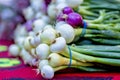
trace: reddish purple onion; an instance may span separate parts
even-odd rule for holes
[[[62,14],[68,14],[74,12],[72,8],[70,7],[65,7],[62,12],[64,13]]]
[[[83,20],[81,15],[77,13],[73,12],[73,13],[68,14],[68,16],[66,20],[66,22],[75,28],[81,26],[83,26]]]

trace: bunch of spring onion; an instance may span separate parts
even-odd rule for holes
[[[76,33],[76,35],[80,37],[81,35],[85,35],[82,37],[85,37],[85,39],[92,40],[93,42],[97,42],[103,44],[119,45],[120,43],[120,25],[119,21],[120,23],[120,18],[119,11],[110,11],[108,12],[104,10],[100,10],[99,13],[99,14],[98,18],[92,20],[84,18],[83,20],[82,17],[78,12],[77,14],[74,10],[73,12],[73,9],[69,7],[64,7],[66,8],[63,8],[62,12],[58,14],[57,18],[56,22],[57,20],[57,24],[58,23],[62,21],[71,25],[74,29]],[[83,32],[85,34],[82,34],[82,30]]]
[[[37,32],[32,35],[25,36],[25,34],[28,35],[24,32],[24,33],[22,31],[22,37],[24,34],[24,37],[25,37],[23,41],[16,43],[16,45],[11,45],[9,49],[11,55],[16,56],[20,56],[26,64],[28,64],[32,66],[37,66],[38,69],[37,70],[38,74],[40,72],[43,77],[46,78],[50,79],[53,78],[54,74],[54,72],[59,70],[64,69],[68,67],[71,67],[86,71],[107,71],[107,70],[98,66],[117,66],[119,67],[120,65],[119,47],[116,46],[106,47],[107,49],[101,49],[95,49],[91,47],[93,49],[89,49],[86,47],[80,48],[83,46],[70,46],[68,47],[67,43],[70,43],[74,38],[75,37],[72,33],[76,33],[75,32],[72,26],[66,23],[58,23],[54,29],[51,25],[47,25]],[[68,32],[62,30],[66,30],[67,28]],[[109,49],[114,49],[110,51],[109,50],[106,50]],[[104,48],[105,48],[105,46],[100,46]],[[33,23],[37,21],[36,19]],[[34,30],[35,26],[35,24],[33,28]],[[19,36],[21,35],[17,35],[15,36]],[[24,29],[22,26],[23,30],[24,31]],[[71,35],[69,35],[70,33],[71,33]],[[71,53],[72,55],[69,54]],[[96,66],[97,64],[97,68]],[[48,71],[49,70],[51,71]]]
[[[93,46],[87,46],[70,45],[70,43],[72,43],[76,41],[79,41],[80,36],[82,32],[86,21],[87,25],[86,32],[84,36],[85,38],[94,40],[100,38],[107,40],[113,39],[113,43],[107,42],[107,44],[120,44],[119,41],[116,43],[120,38],[118,33],[119,33],[118,23],[116,19],[116,21],[112,20],[115,16],[106,16],[110,14],[114,15],[114,14],[119,16],[116,10],[115,12],[101,10],[99,13],[94,13],[94,16],[99,18],[92,20],[88,19],[83,16],[83,19],[80,12],[80,14],[75,12],[72,8],[76,8],[82,3],[77,0],[47,0],[49,1],[44,3],[46,4],[42,4],[45,1],[41,0],[31,0],[31,6],[30,6],[23,11],[25,17],[27,21],[26,24],[22,25],[18,25],[17,29],[16,29],[14,38],[15,44],[11,45],[9,48],[10,54],[15,57],[20,56],[26,64],[37,67],[37,72],[41,74],[44,78],[49,79],[53,78],[55,72],[69,67],[76,68],[85,71],[107,71],[111,69],[109,66],[112,66],[113,68],[120,67],[120,57],[119,52],[120,54],[119,46],[98,46],[98,49],[95,45]],[[47,14],[49,15],[46,15],[46,13],[41,5],[42,5],[46,5],[47,9]],[[56,22],[55,26],[51,25],[53,22],[56,17]],[[114,21],[112,22],[107,22],[107,20]],[[79,3],[78,3],[74,1],[78,1]]]
[[[44,78],[48,78],[48,79],[53,77],[54,71],[57,71],[62,69],[67,68],[70,60],[68,57],[64,57],[60,54],[57,53],[64,51],[65,47],[67,46],[66,41],[63,37],[58,36],[58,35],[57,31],[53,28],[47,25],[43,29],[41,33],[41,30],[37,33],[34,35],[24,36],[25,38],[20,42],[16,42],[16,44],[14,44],[9,47],[9,50],[11,55],[16,57],[19,56],[23,59],[24,63],[28,64],[32,66],[37,66],[38,68],[38,72],[42,72],[41,73]],[[71,66],[72,66],[76,68],[80,68],[78,67],[81,66],[84,68],[83,66],[91,66],[94,64],[79,61],[75,60],[72,60]],[[46,67],[45,65],[49,66],[52,71],[48,75],[48,72],[49,68],[44,68]],[[25,33],[21,33],[24,35],[25,35]],[[15,35],[18,36],[20,37],[20,35]],[[74,66],[79,66],[77,67]],[[23,28],[22,26],[21,28]],[[19,39],[18,41],[20,41]]]
[[[106,1],[102,0],[97,1],[95,0],[84,0],[84,3],[80,5],[78,9],[76,9],[77,12],[82,15],[82,16],[87,23],[88,21],[88,25],[87,29],[90,29],[88,28],[93,29],[101,30],[105,30],[107,31],[102,31],[102,35],[98,34],[96,34],[90,35],[92,34],[85,35],[86,38],[93,41],[93,42],[97,42],[103,44],[109,44],[113,45],[120,44],[119,32],[120,32],[119,26],[120,26],[120,1],[116,0],[112,1],[114,0],[104,0]],[[99,15],[100,13],[100,17]],[[90,24],[90,28],[89,26]]]

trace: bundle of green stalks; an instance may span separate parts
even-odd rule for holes
[[[112,71],[118,71],[116,72],[120,71],[118,70],[120,66],[120,46],[110,46],[106,45],[108,46],[104,45],[83,45],[79,46],[78,45],[74,45],[70,46],[70,47],[72,54],[72,59],[83,62],[87,63],[91,63],[94,65],[92,66],[79,67],[79,69],[86,71],[91,71],[92,69],[92,73],[94,71],[107,71],[111,72]],[[63,55],[70,58],[69,53],[68,55],[64,55],[66,54],[64,53],[61,54]]]
[[[97,42],[99,45],[99,43],[102,44],[119,45],[120,43],[120,4],[119,6],[120,2],[120,1],[114,0],[115,1],[111,0],[84,0],[84,3],[80,5],[78,9],[75,9],[75,11],[77,11],[81,16],[82,14],[83,20],[87,22],[87,27],[85,35],[84,34],[85,39],[91,40],[93,42]]]

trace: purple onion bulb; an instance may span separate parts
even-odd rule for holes
[[[68,14],[74,12],[72,8],[70,7],[66,7],[62,10],[63,14]]]
[[[71,26],[75,28],[81,26],[83,26],[83,20],[81,15],[77,13],[73,12],[73,13],[68,14],[66,21],[67,23],[71,25]]]

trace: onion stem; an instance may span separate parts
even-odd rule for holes
[[[83,54],[78,52],[72,51],[72,55],[73,59],[83,62],[93,62],[94,64],[94,62],[98,63],[105,64],[113,66],[120,66],[120,60],[118,59],[105,58],[95,57]],[[66,57],[70,57],[69,56],[69,52],[67,51],[63,53],[60,53],[65,56],[67,56],[63,54],[67,54],[68,56]]]
[[[120,58],[120,54],[115,52],[100,52],[87,49],[79,48],[70,46],[72,47],[70,48],[74,51],[85,54],[89,55],[102,57],[111,58]]]

